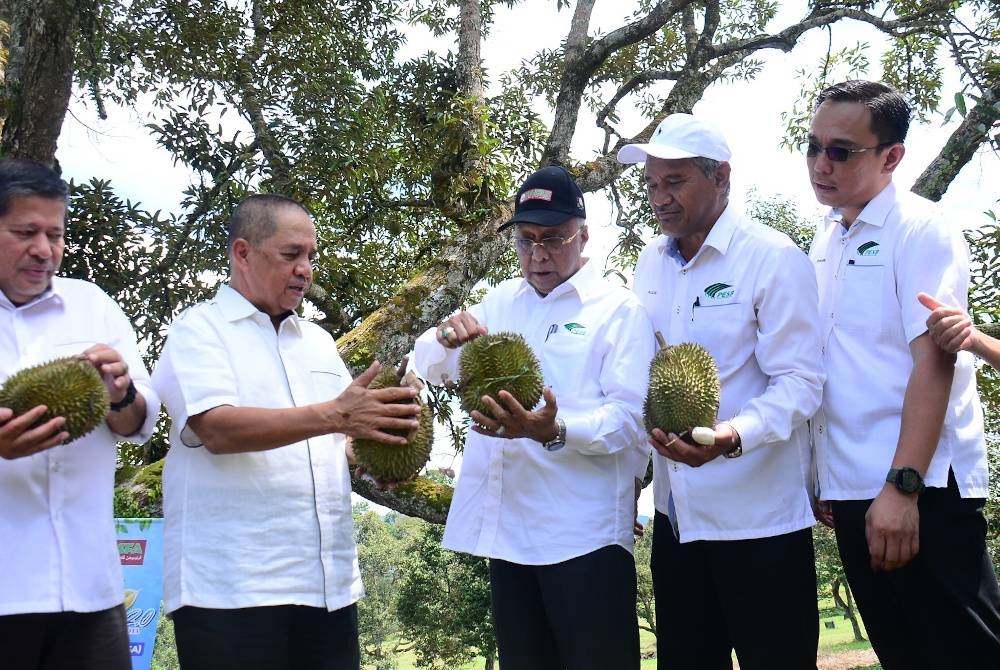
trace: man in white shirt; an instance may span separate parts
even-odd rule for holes
[[[809,482],[811,464],[806,422],[819,406],[823,378],[818,359],[815,281],[806,256],[785,235],[742,217],[729,202],[731,150],[720,131],[691,115],[678,113],[664,118],[648,144],[625,145],[617,155],[622,163],[644,162],[648,201],[663,233],[644,249],[635,268],[634,289],[668,344],[695,342],[707,349],[718,365],[721,387],[720,404],[713,445],[703,446],[676,435],[653,429],[655,528],[651,565],[656,603],[658,668],[676,670],[729,669],[734,648],[742,670],[815,668],[818,623]],[[781,644],[774,644],[774,631],[780,631]]]
[[[1000,594],[985,544],[985,524],[981,511],[987,491],[987,465],[982,416],[971,353],[949,354],[936,346],[927,329],[928,309],[917,300],[921,291],[963,310],[967,303],[969,258],[960,226],[947,224],[933,203],[895,187],[891,176],[903,158],[911,108],[901,93],[877,82],[849,81],[825,89],[817,99],[806,151],[809,178],[818,200],[831,208],[809,251],[818,279],[826,381],[822,409],[813,420],[821,517],[834,525],[846,575],[882,668],[1000,668]]]
[[[60,177],[44,165],[21,159],[0,159],[0,378],[5,379],[19,370],[60,357],[79,355],[100,371],[112,404],[104,421],[88,434],[68,443],[64,417],[55,417],[36,426],[47,409],[41,405],[15,417],[11,409],[0,407],[0,564],[0,665],[9,669],[125,670],[131,667],[124,607],[124,589],[115,536],[112,502],[118,440],[144,442],[152,435],[160,406],[137,348],[135,332],[119,306],[95,284],[55,276],[63,257],[68,188]]]
[[[582,192],[565,169],[550,165],[530,175],[517,193],[514,216],[499,229],[515,226],[514,240],[523,276],[500,283],[479,303],[418,337],[414,359],[417,370],[431,383],[458,378],[457,361],[462,345],[488,332],[520,332],[539,358],[545,382],[544,400],[537,408],[523,407],[504,390],[499,403],[484,397],[493,419],[475,411],[443,539],[445,548],[490,558],[491,602],[501,667],[522,670],[633,670],[639,667],[635,564],[632,555],[636,477],[643,474],[649,459],[642,428],[641,409],[653,346],[653,332],[641,305],[627,290],[604,279],[595,263],[582,255],[588,236]]]
[[[278,195],[253,195],[234,209],[229,226],[230,281],[210,300],[185,310],[174,322],[152,379],[171,415],[171,446],[164,469],[165,563],[164,607],[173,615],[180,665],[185,669],[292,669],[355,670],[360,666],[355,602],[363,595],[353,534],[346,436],[371,438],[398,445],[406,441],[385,431],[416,428],[414,390],[407,388],[367,389],[378,370],[377,362],[353,382],[328,332],[294,313],[310,285],[317,248],[315,227],[309,214],[298,203]]]

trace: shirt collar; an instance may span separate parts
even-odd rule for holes
[[[216,295],[215,302],[218,306],[223,317],[228,321],[233,322],[247,318],[253,318],[259,315],[270,324],[270,316],[262,312],[240,293],[227,284],[223,284],[219,289]],[[286,322],[296,333],[301,333],[299,318],[294,312],[282,321],[282,327]]]
[[[884,226],[887,219],[894,206],[896,199],[896,189],[894,181],[890,181],[888,185],[881,191],[864,207],[855,220],[880,228]],[[839,208],[831,208],[824,218],[827,229],[834,224],[840,225],[843,221],[843,216]]]
[[[600,283],[595,264],[590,258],[584,258],[584,263],[580,269],[560,285],[556,286],[545,298],[561,295],[574,290],[584,302],[591,296],[600,293]],[[538,294],[526,279],[522,279],[521,283],[515,292],[515,298],[527,291]]]
[[[60,307],[64,304],[63,292],[61,289],[62,279],[58,277],[54,276],[49,288],[32,300],[19,306],[15,306],[6,295],[0,290],[0,307],[13,311],[23,309],[28,309],[47,301],[51,301],[52,305]]]
[[[725,255],[739,226],[740,217],[733,204],[729,202],[710,230],[701,247],[691,261],[698,257],[707,246],[716,249],[720,254]],[[656,248],[661,255],[667,255],[679,259],[682,264],[687,263],[680,254],[675,238],[662,234],[656,242]]]

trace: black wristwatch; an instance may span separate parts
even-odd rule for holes
[[[110,403],[110,410],[113,411],[118,412],[129,406],[136,400],[137,394],[137,390],[133,381],[130,380],[128,387],[127,387],[125,396],[119,401]]]
[[[900,468],[893,468],[888,471],[886,478],[886,482],[891,483],[901,492],[905,494],[918,494],[924,491],[925,487],[923,478],[917,470],[909,467],[904,467]]]

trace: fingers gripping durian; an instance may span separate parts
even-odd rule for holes
[[[675,346],[666,346],[657,351],[650,365],[649,385],[644,405],[644,418],[647,431],[659,428],[666,433],[682,434],[691,430],[695,440],[703,444],[714,442],[714,432],[693,430],[702,427],[710,427],[715,425],[719,405],[720,385],[716,364],[707,350],[695,343],[686,342]],[[709,432],[713,438],[709,442]]]
[[[64,428],[70,435],[67,441],[72,441],[90,432],[104,420],[110,409],[109,395],[98,371],[88,360],[77,357],[65,357],[21,370],[7,379],[0,391],[0,406],[12,409],[15,415],[19,415],[39,405],[46,405],[47,411],[34,425],[39,425],[61,415],[66,421]]]
[[[475,410],[490,416],[481,398],[486,395],[496,400],[500,390],[507,390],[527,411],[533,409],[541,397],[543,388],[543,378],[539,362],[531,348],[520,334],[509,332],[498,332],[481,336],[464,345],[459,357],[460,375],[459,393],[462,408],[467,412]]]
[[[418,472],[429,461],[433,440],[433,415],[431,409],[418,396],[415,400],[421,407],[418,419],[418,428],[408,432],[390,430],[385,432],[407,437],[407,445],[388,444],[368,439],[354,439],[353,444],[353,452],[360,465],[374,477],[389,480],[405,480]],[[383,367],[368,388],[375,389],[406,384],[420,388],[420,381],[410,374],[404,383],[402,373],[405,368],[405,363],[399,371]]]

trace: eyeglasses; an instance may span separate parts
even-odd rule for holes
[[[528,254],[532,253],[535,246],[541,246],[547,253],[552,254],[559,252],[564,246],[570,244],[578,235],[584,229],[581,227],[571,236],[567,238],[556,236],[546,237],[539,241],[535,241],[527,238],[514,238],[513,242],[516,249],[519,253]]]
[[[808,141],[805,145],[805,150],[806,156],[811,158],[818,156],[822,151],[831,162],[846,162],[855,154],[874,149],[880,149],[896,143],[892,142],[881,143],[872,147],[854,148],[850,148],[839,146],[832,146],[824,147],[813,141]]]

